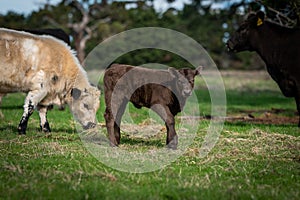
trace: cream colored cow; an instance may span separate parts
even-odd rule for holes
[[[47,107],[54,104],[59,105],[68,104],[74,116],[84,128],[89,128],[94,126],[96,122],[96,111],[98,110],[100,102],[100,91],[89,83],[86,74],[71,49],[63,42],[50,36],[39,36],[23,32],[2,28],[0,28],[0,93],[24,92],[28,93],[24,105],[24,111],[18,129],[20,134],[25,134],[29,117],[36,108],[40,112],[41,126],[45,132],[49,126],[46,117]]]

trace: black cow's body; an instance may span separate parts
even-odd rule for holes
[[[19,29],[19,31],[23,31],[38,35],[49,35],[61,40],[68,44],[70,47],[70,39],[68,34],[61,29],[55,29],[50,28],[48,29]]]
[[[167,140],[166,142],[169,148],[176,149],[177,147],[178,140],[174,126],[175,124],[174,116],[181,111],[187,99],[191,94],[194,84],[194,77],[198,74],[200,74],[201,66],[195,70],[186,68],[178,70],[171,68],[168,70],[160,70],[148,69],[140,67],[136,67],[125,65],[114,64],[106,70],[104,77],[104,88],[106,107],[104,116],[106,121],[106,125],[111,145],[116,147],[120,142],[120,128],[121,118],[128,102],[132,102],[136,108],[146,107],[151,109],[159,115],[165,122],[167,129]]]
[[[298,112],[300,116],[300,29],[292,29],[286,28],[264,21],[264,13],[260,12],[256,14],[250,14],[247,19],[240,27],[234,35],[228,40],[227,45],[229,50],[237,52],[248,50],[249,51],[256,51],[264,61],[268,72],[273,79],[278,85],[285,97],[295,97]],[[300,127],[300,118],[298,126]]]

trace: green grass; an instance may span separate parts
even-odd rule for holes
[[[200,120],[196,137],[185,153],[172,163],[157,171],[146,173],[129,173],[116,170],[102,164],[87,151],[76,131],[72,116],[67,108],[65,111],[59,111],[55,108],[49,112],[48,117],[52,130],[51,136],[40,132],[37,112],[30,119],[26,136],[17,136],[17,125],[22,114],[23,94],[12,94],[5,97],[1,110],[4,116],[0,122],[0,199],[299,199],[300,193],[300,132],[294,123],[266,124],[261,124],[244,121],[225,122],[224,128],[216,145],[206,157],[200,158],[198,154],[199,149],[210,120]],[[226,88],[228,116],[246,116],[250,112],[257,116],[273,109],[283,109],[277,116],[295,117],[295,104],[293,99],[284,98],[274,83],[264,75],[242,73],[230,75],[226,72],[223,76]],[[164,148],[165,135],[164,131],[154,137],[139,139],[123,131],[120,148],[135,151],[143,149],[160,149]],[[200,109],[200,115],[210,114],[210,98],[201,79],[198,79],[195,87]],[[130,114],[137,124],[145,123],[145,119],[148,114],[147,110],[138,110],[130,106]],[[104,123],[103,116],[104,105],[102,96],[101,109],[97,115],[100,123]]]

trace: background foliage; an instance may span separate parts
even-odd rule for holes
[[[24,28],[28,29],[51,28],[61,28],[71,35],[73,48],[76,50],[81,61],[85,58],[86,54],[90,52],[95,46],[107,38],[117,33],[133,28],[154,26],[167,28],[179,31],[188,35],[200,43],[209,53],[216,63],[219,68],[250,69],[256,69],[263,68],[264,65],[256,54],[249,53],[233,54],[227,53],[225,42],[241,21],[247,12],[263,9],[268,13],[270,18],[274,17],[274,13],[271,13],[268,8],[271,7],[293,19],[299,19],[299,0],[288,1],[280,0],[282,1],[273,0],[255,1],[243,0],[239,1],[227,0],[192,0],[186,4],[179,10],[172,7],[163,12],[158,11],[154,8],[153,0],[133,1],[96,1],[83,0],[79,1],[67,0],[63,0],[56,5],[52,5],[50,0],[38,10],[27,15],[11,12],[0,15],[0,26],[10,28]],[[156,50],[149,51],[141,51],[122,56],[118,61],[129,64],[143,64],[149,62],[157,62],[172,65],[176,67],[183,67],[180,65],[187,65],[179,57],[168,52],[164,52]],[[168,0],[171,6],[174,0]]]

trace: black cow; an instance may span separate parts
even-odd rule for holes
[[[61,40],[68,44],[69,46],[71,45],[70,41],[70,37],[69,36],[66,32],[61,29],[55,28],[51,28],[47,29],[18,29],[19,31],[23,31],[38,35],[49,35]]]
[[[167,70],[157,70],[131,66],[127,65],[114,64],[105,71],[104,80],[104,88],[106,107],[104,116],[106,121],[106,125],[110,142],[112,146],[117,146],[120,142],[120,127],[121,119],[126,107],[128,101],[132,102],[134,106],[138,108],[145,107],[152,109],[155,112],[164,120],[167,130],[167,138],[166,143],[168,148],[175,149],[177,148],[178,138],[175,129],[175,123],[174,116],[182,110],[187,98],[191,95],[194,85],[194,77],[199,74],[200,74],[202,67],[198,67],[196,70],[185,68],[178,70],[171,68]]]
[[[247,51],[256,51],[264,61],[266,63],[267,71],[280,88],[284,96],[289,97],[295,97],[298,112],[300,116],[300,29],[292,29],[283,27],[264,20],[265,14],[261,11],[258,12],[250,14],[244,22],[240,26],[238,29],[228,41],[227,46],[229,50],[234,52]],[[299,119],[298,127],[300,127],[300,117]]]

